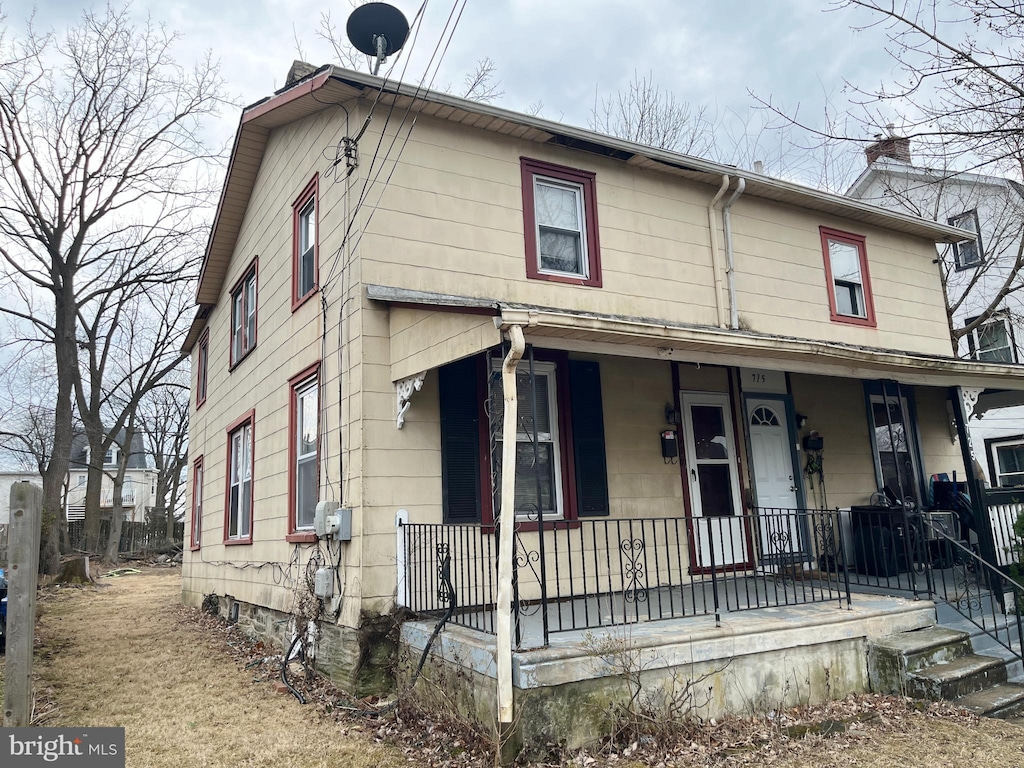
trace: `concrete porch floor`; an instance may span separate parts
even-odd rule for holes
[[[862,594],[849,609],[833,602],[753,609],[724,615],[718,627],[713,616],[698,616],[552,633],[548,647],[513,652],[513,680],[518,738],[524,743],[562,743],[572,748],[593,742],[610,731],[616,702],[630,698],[620,665],[627,664],[640,671],[645,695],[653,702],[665,702],[685,693],[690,714],[706,718],[732,713],[749,715],[782,707],[821,702],[868,690],[867,642],[882,636],[932,626],[935,622],[935,605],[929,601]],[[426,675],[437,684],[417,686],[418,694],[429,697],[431,688],[445,691],[435,706],[454,706],[484,727],[492,728],[496,718],[495,636],[451,624],[442,631],[432,647]],[[407,669],[416,664],[434,628],[434,621],[406,621],[401,632],[401,653]]]

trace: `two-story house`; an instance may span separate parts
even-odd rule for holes
[[[894,135],[884,136],[866,148],[867,165],[846,194],[872,204],[946,222],[977,234],[976,240],[939,246],[939,270],[942,275],[952,330],[975,328],[958,334],[957,355],[966,359],[1020,364],[1024,358],[1024,299],[1020,294],[1019,262],[1024,233],[1024,186],[1012,179],[913,164],[911,139]],[[981,401],[970,427],[989,484],[994,487],[1024,486],[1024,406],[1006,406],[1020,401],[1017,393],[993,393]],[[978,324],[977,319],[985,314],[987,318]]]
[[[157,470],[149,466],[142,435],[136,435],[127,458],[127,464],[121,494],[125,522],[145,522],[147,509],[154,507],[156,494]],[[67,521],[71,523],[84,519],[89,457],[89,447],[84,435],[77,435],[73,441],[68,476],[66,502]],[[114,480],[121,458],[120,442],[114,442],[106,453],[103,463],[103,473],[100,496],[101,516],[108,518],[112,512],[114,501]]]
[[[957,228],[720,164],[337,68],[324,67],[243,111],[197,293],[198,311],[186,344],[192,352],[191,475],[183,599],[196,607],[211,596],[254,632],[290,644],[295,597],[313,587],[324,597],[316,654],[318,665],[345,686],[371,687],[397,609],[450,607],[461,637],[489,638],[495,630],[496,521],[503,472],[513,472],[518,646],[548,647],[551,656],[518,663],[516,685],[539,684],[542,668],[583,673],[594,665],[568,661],[582,629],[631,623],[634,633],[670,618],[697,621],[669,635],[705,638],[700,654],[717,653],[774,701],[828,697],[866,688],[864,638],[934,622],[929,603],[872,600],[839,607],[837,567],[853,556],[836,508],[863,505],[885,493],[927,506],[931,473],[964,473],[964,450],[950,424],[982,390],[1021,387],[1018,371],[1001,361],[957,360],[952,353],[934,247],[971,238]],[[316,503],[351,510],[351,536],[317,536]],[[809,612],[781,615],[773,641],[749,639],[774,618],[736,611],[784,602]],[[493,676],[494,649],[471,652],[479,679]],[[516,420],[504,425],[504,382],[516,385]],[[891,549],[891,532],[873,529],[860,548]],[[737,681],[716,703],[736,709],[744,687]],[[786,685],[789,671],[814,684]]]

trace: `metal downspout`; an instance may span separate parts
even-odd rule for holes
[[[511,626],[512,583],[515,512],[515,493],[518,404],[516,368],[525,350],[525,341],[522,326],[513,325],[508,329],[511,345],[502,367],[502,378],[504,407],[503,426],[501,502],[498,518],[498,580],[495,616],[497,700],[499,725],[508,726],[513,722],[512,661]]]
[[[737,187],[728,201],[723,207],[723,225],[726,244],[727,266],[727,274],[730,312],[730,329],[735,330],[739,329],[738,310],[736,299],[736,295],[733,242],[732,238],[730,209],[734,203],[745,190],[745,181],[744,177],[739,177]]]
[[[721,185],[716,194],[710,202],[707,208],[710,238],[714,285],[716,316],[719,328],[726,328],[726,322],[723,303],[722,292],[721,262],[719,250],[718,235],[714,212],[716,206],[724,195],[730,183],[729,175],[723,175]]]

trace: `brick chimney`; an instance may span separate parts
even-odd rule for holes
[[[865,154],[869,165],[880,158],[887,158],[911,165],[911,143],[909,138],[899,136],[895,134],[893,124],[887,125],[888,137],[880,134],[875,136],[876,141],[865,148]]]
[[[286,78],[285,87],[288,87],[316,71],[317,67],[301,60],[294,60],[287,74]]]

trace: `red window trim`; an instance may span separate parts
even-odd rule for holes
[[[202,517],[202,511],[200,511],[197,531],[196,508],[197,493],[200,501],[200,509],[202,509],[203,489],[205,482],[205,477],[203,460],[203,456],[199,455],[193,463],[192,476],[192,498],[190,526],[190,549],[193,551],[200,549],[201,545]],[[197,482],[197,475],[203,471],[204,483]]]
[[[285,540],[290,543],[313,543],[318,539],[312,530],[297,528],[296,492],[295,488],[296,478],[296,460],[297,450],[295,429],[296,397],[296,391],[299,386],[315,378],[319,397],[320,372],[321,362],[317,361],[289,379],[288,456],[288,533]],[[318,439],[316,463],[318,489],[320,477],[319,424],[318,425]]]
[[[227,444],[226,449],[223,542],[225,546],[252,544],[254,527],[255,511],[255,483],[256,479],[254,470],[256,433],[255,432],[255,409],[251,409],[226,427]],[[250,504],[249,537],[245,538],[237,538],[233,539],[229,537],[230,500],[231,435],[247,423],[251,423],[252,446],[250,458],[250,468],[252,480],[252,498]]]
[[[201,335],[198,343],[197,362],[196,407],[197,411],[206,401],[208,393],[209,346],[209,328],[206,328]]]
[[[320,207],[318,181],[319,176],[317,172],[292,205],[292,295],[291,308],[293,313],[319,290],[319,219]],[[314,205],[314,242],[313,246],[314,254],[314,278],[312,288],[303,295],[298,294],[300,276],[299,229],[299,215],[301,210],[312,198]]]
[[[556,376],[556,403],[558,411],[559,449],[562,483],[563,517],[557,520],[545,521],[545,529],[550,530],[557,527],[561,529],[579,526],[575,468],[574,443],[570,413],[571,405],[569,397],[568,376],[568,352],[556,350],[543,350],[534,348],[534,361],[554,363]],[[494,513],[490,447],[490,437],[488,433],[488,420],[484,403],[486,396],[479,398],[479,415],[481,455],[480,467],[481,509],[481,522],[486,533],[494,533]],[[478,374],[482,392],[486,393],[487,382],[486,355],[480,355]],[[535,532],[539,530],[539,522],[518,521],[515,529],[520,532]],[[528,357],[524,355],[523,361],[528,361]]]
[[[821,226],[819,229],[828,294],[831,321],[867,327],[877,327],[866,250],[866,240],[865,236]],[[866,317],[862,318],[840,314],[837,310],[835,294],[835,286],[832,274],[828,244],[829,240],[835,240],[855,246],[858,250],[860,262]]]
[[[602,288],[602,280],[596,196],[596,173],[561,166],[521,156],[521,170],[526,261],[527,278]],[[583,189],[587,250],[589,277],[585,278],[545,273],[540,270],[537,245],[534,191],[534,178],[537,174],[581,185]]]
[[[259,299],[259,279],[258,256],[256,256],[245,269],[242,275],[232,287],[230,294],[228,331],[229,335],[229,371],[234,370],[242,361],[246,359],[256,346],[259,323],[258,315]],[[234,359],[233,330],[234,332],[233,309],[235,296],[240,290],[244,291],[245,284],[251,275],[255,283],[254,292],[254,298],[256,305],[254,309],[254,324],[256,337],[238,359]],[[243,323],[242,333],[245,333],[246,323]]]

